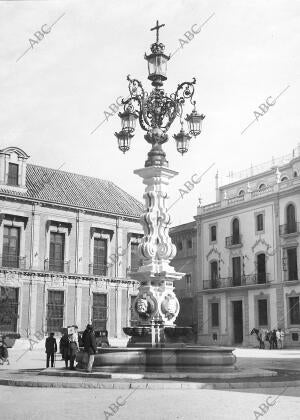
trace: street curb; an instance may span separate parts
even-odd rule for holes
[[[283,381],[261,382],[237,382],[229,383],[231,382],[216,383],[194,382],[140,382],[142,383],[134,382],[72,382],[40,381],[8,379],[0,379],[0,385],[9,386],[48,388],[83,388],[106,389],[139,389],[137,388],[146,389],[165,389],[213,389],[233,389],[271,388],[290,387],[295,387],[300,386],[300,380],[294,381]]]

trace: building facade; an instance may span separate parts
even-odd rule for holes
[[[286,334],[286,343],[290,346],[300,346],[300,283],[299,279],[300,233],[300,154],[299,148],[291,154],[260,168],[253,168],[239,175],[239,179],[220,187],[216,185],[216,202],[205,206],[199,206],[196,217],[197,229],[197,269],[198,341],[202,344],[237,345],[246,345],[253,344],[253,337],[249,335],[252,328],[274,329],[283,328]]]
[[[111,341],[126,340],[122,328],[134,321],[131,307],[139,286],[128,276],[128,272],[137,270],[140,262],[136,251],[143,231],[139,221],[143,208],[141,203],[111,182],[95,178],[42,167],[28,163],[29,156],[21,149],[14,147],[8,147],[0,150],[0,294],[0,333],[15,332],[26,338],[39,331],[60,333],[62,327],[75,324],[82,330],[90,321],[97,330],[107,330]]]
[[[175,258],[171,262],[177,272],[185,273],[181,280],[175,282],[175,292],[180,304],[180,311],[177,319],[176,324],[180,326],[196,326],[197,322],[196,289],[196,258],[197,254],[196,250],[197,244],[196,239],[197,235],[196,226],[196,222],[187,223],[170,229],[170,235],[172,242],[176,245],[177,251]]]

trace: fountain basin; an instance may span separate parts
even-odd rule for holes
[[[143,347],[111,348],[99,348],[94,361],[93,370],[99,370],[107,372],[155,372],[159,371],[166,372],[200,372],[212,370],[219,370],[222,368],[228,370],[235,369],[234,365],[236,358],[233,352],[234,348],[201,346],[186,346],[182,347],[169,347],[157,348]],[[79,369],[85,369],[87,364],[88,355],[81,350],[77,355],[76,359]]]

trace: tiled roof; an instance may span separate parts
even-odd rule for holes
[[[143,210],[142,204],[136,199],[110,181],[49,168],[39,166],[27,163],[26,178],[27,193],[11,191],[9,188],[5,189],[2,186],[1,191],[9,195],[28,198],[76,207],[95,210],[101,212],[122,215],[129,217],[139,217]]]

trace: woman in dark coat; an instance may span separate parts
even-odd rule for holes
[[[62,360],[63,358],[65,362],[65,367],[68,368],[69,354],[69,340],[67,332],[61,337],[60,342],[60,352],[62,356]]]

